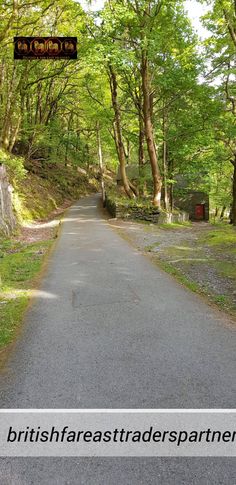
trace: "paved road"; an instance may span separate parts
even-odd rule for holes
[[[227,317],[208,306],[199,297],[184,289],[168,275],[154,267],[150,261],[134,249],[111,228],[100,209],[98,196],[91,196],[81,200],[66,213],[61,233],[36,300],[28,311],[26,324],[2,375],[0,407],[33,408],[172,408],[176,407],[207,408],[235,407],[236,386],[235,365],[236,331],[228,323]],[[1,461],[0,483],[13,485],[44,484],[63,484],[110,485],[118,481],[122,484],[221,484],[236,483],[236,468],[233,459],[125,459],[25,459],[15,458]]]

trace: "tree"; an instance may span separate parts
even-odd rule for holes
[[[215,0],[207,3],[213,8],[204,16],[204,21],[208,29],[212,32],[212,36],[206,41],[206,50],[208,58],[212,64],[212,68],[211,75],[209,80],[216,78],[219,85],[218,94],[224,101],[222,112],[218,122],[216,122],[216,134],[218,139],[224,143],[226,149],[227,157],[230,161],[233,167],[232,199],[231,220],[234,225],[236,225],[236,138],[236,101],[235,78],[236,35],[236,4],[234,0]]]

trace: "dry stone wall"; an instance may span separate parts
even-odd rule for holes
[[[127,205],[124,205],[118,202],[113,199],[106,193],[106,207],[111,216],[115,218],[119,218],[137,220],[142,220],[147,221],[153,223],[181,223],[185,222],[189,220],[189,214],[185,211],[177,211],[177,210],[173,213],[166,211],[159,210],[154,207],[147,207],[133,204],[132,207],[127,201]]]

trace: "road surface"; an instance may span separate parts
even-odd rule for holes
[[[111,227],[99,206],[100,202],[97,195],[82,199],[66,213],[61,232],[36,298],[30,308],[21,334],[2,374],[0,407],[8,408],[234,408],[236,391],[235,364],[236,332],[225,315],[212,308],[196,295],[185,289],[155,266],[128,243]],[[182,458],[111,458],[58,459],[54,458],[1,459],[0,483],[15,485],[42,484],[49,485],[60,484],[110,485],[118,481],[122,484],[221,484],[236,483],[236,468],[234,459]]]

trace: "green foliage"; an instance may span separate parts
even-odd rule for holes
[[[0,289],[0,349],[12,341],[22,321],[34,283],[34,277],[38,274],[43,262],[43,258],[52,244],[52,240],[26,245],[7,240],[0,240],[0,272],[1,276]]]
[[[2,163],[6,166],[8,170],[8,174],[9,174],[11,178],[16,184],[25,177],[27,172],[26,171],[24,167],[24,159],[21,157],[13,156],[9,154],[9,153],[2,149],[0,149],[0,163]]]
[[[185,4],[183,0],[168,1],[156,2],[149,0],[105,2],[104,8],[95,13],[84,11],[78,2],[71,0],[59,1],[53,4],[48,0],[40,0],[36,6],[27,0],[22,4],[0,4],[1,14],[0,40],[2,49],[0,55],[1,69],[0,127],[2,146],[13,153],[13,158],[3,151],[3,157],[15,182],[25,175],[23,157],[29,171],[51,179],[66,192],[72,188],[71,177],[67,177],[66,172],[80,167],[87,171],[88,177],[92,167],[98,165],[98,152],[96,127],[98,122],[105,167],[116,171],[118,166],[117,146],[115,142],[114,119],[110,89],[109,64],[115,69],[118,83],[118,100],[123,141],[127,163],[137,165],[139,161],[139,146],[142,115],[143,93],[141,74],[142,53],[146,52],[149,68],[153,127],[161,174],[169,193],[177,175],[184,175],[190,187],[210,193],[212,207],[230,207],[232,203],[232,161],[235,151],[236,127],[232,101],[235,97],[235,45],[230,28],[235,20],[234,4],[233,0],[210,0],[203,3],[209,4],[209,11],[203,19],[211,34],[202,46],[185,11]],[[76,35],[78,39],[78,61],[54,61],[42,60],[13,62],[11,37],[17,32],[26,35]],[[154,185],[145,142],[143,148],[145,165],[136,182],[139,191],[151,194]],[[166,160],[164,160],[164,144],[166,148]]]

